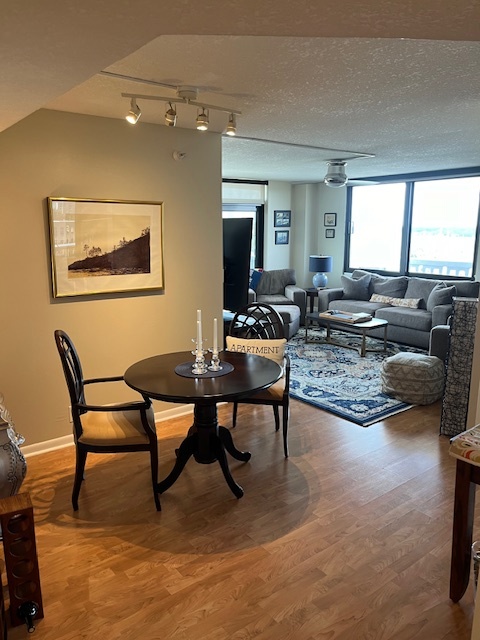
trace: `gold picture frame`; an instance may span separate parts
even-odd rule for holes
[[[163,203],[127,200],[102,200],[60,197],[47,197],[50,237],[50,245],[53,297],[84,296],[164,289],[163,244]]]

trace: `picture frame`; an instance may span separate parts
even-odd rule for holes
[[[291,223],[291,210],[274,210],[274,227],[290,227]]]
[[[164,289],[163,242],[163,203],[127,200],[101,200],[80,198],[48,197],[47,203],[50,238],[51,269],[53,297],[85,296]]]
[[[329,228],[325,229],[325,238],[335,238],[335,229],[332,229]]]
[[[275,231],[275,244],[278,245],[288,245],[289,243],[289,231],[287,230],[284,230],[280,231]]]
[[[333,227],[335,227],[337,222],[337,214],[335,213],[325,213],[324,216],[324,226]]]

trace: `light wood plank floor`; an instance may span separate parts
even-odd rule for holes
[[[448,592],[454,473],[454,460],[448,456],[448,438],[439,436],[440,404],[415,408],[364,429],[305,404],[292,401],[289,460],[283,458],[281,435],[274,432],[272,408],[241,405],[234,435],[237,446],[254,453],[248,464],[230,460],[234,477],[246,490],[240,501],[232,496],[217,464],[200,465],[191,460],[177,483],[161,497],[163,512],[156,513],[150,487],[148,454],[90,455],[78,513],[73,513],[70,501],[73,476],[74,448],[31,457],[23,489],[30,493],[34,506],[45,618],[37,624],[37,640],[139,640],[249,640],[436,640],[469,638],[474,606],[471,586],[460,604],[450,603]],[[186,417],[158,424],[161,478],[173,465],[175,450],[192,420]],[[220,407],[221,424],[231,426],[231,409]],[[25,628],[10,629],[9,640],[25,638]]]

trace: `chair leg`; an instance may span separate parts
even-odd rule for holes
[[[450,597],[453,602],[458,602],[464,594],[469,583],[471,560],[471,552],[476,486],[471,480],[471,465],[457,459],[454,504],[451,565],[450,578]]]
[[[78,511],[78,499],[81,486],[82,482],[84,478],[84,472],[86,461],[87,456],[87,452],[82,449],[77,445],[76,450],[76,468],[75,472],[74,485],[72,495],[72,503],[74,511]]]
[[[236,426],[237,413],[238,407],[238,403],[234,401],[233,406],[232,427],[234,427]]]
[[[155,446],[151,448],[150,452],[151,464],[151,473],[154,496],[154,499],[157,511],[161,511],[161,507],[158,490],[157,491],[158,479],[158,444],[155,442]]]
[[[275,421],[275,430],[278,431],[280,427],[280,425],[279,410],[278,405],[273,405],[273,409]]]
[[[289,404],[283,406],[282,416],[283,420],[283,434],[284,452],[284,456],[287,458],[289,454],[288,447],[288,432],[289,410]]]

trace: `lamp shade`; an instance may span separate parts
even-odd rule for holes
[[[333,261],[331,256],[310,256],[309,261],[309,270],[316,273],[313,277],[313,284],[315,288],[325,288],[327,285],[327,276],[324,274],[332,271],[332,263]]]
[[[333,261],[331,256],[321,256],[315,255],[309,257],[309,271],[311,272],[328,273],[332,271]]]

